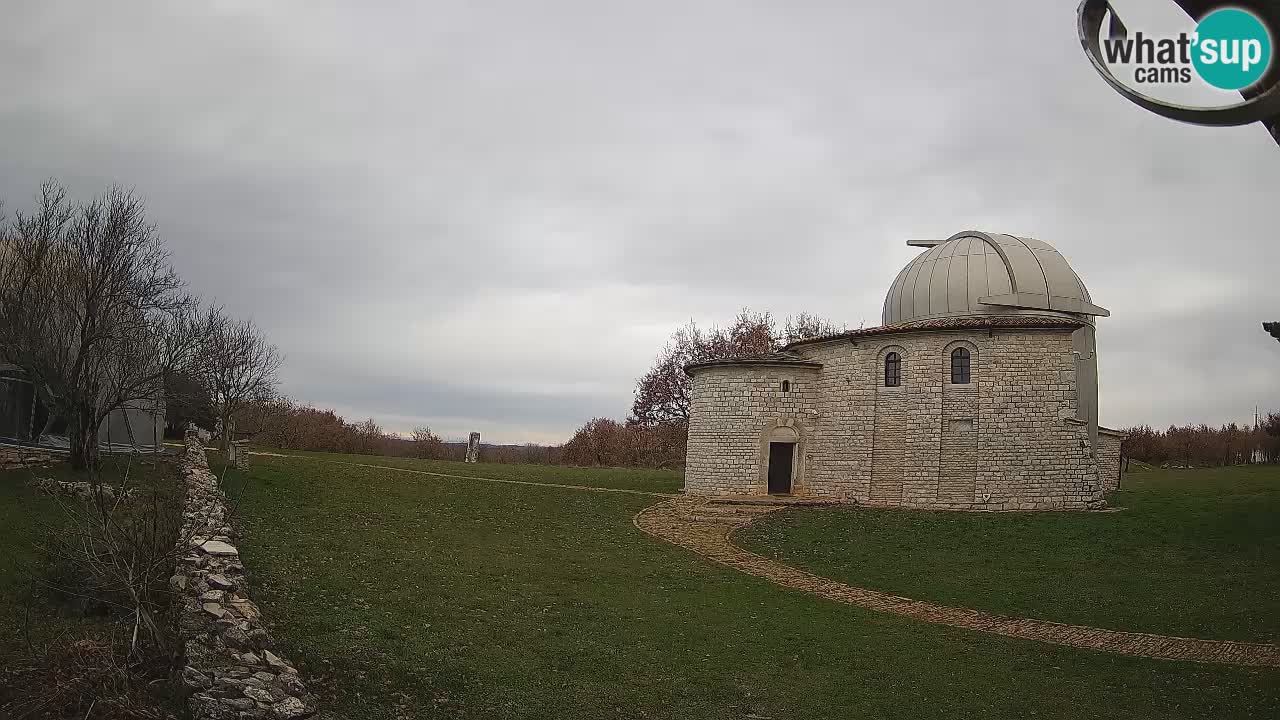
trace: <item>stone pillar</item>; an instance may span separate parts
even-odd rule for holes
[[[471,432],[469,438],[468,444],[465,457],[465,462],[470,463],[474,463],[478,462],[478,455],[481,436],[479,432]]]
[[[249,471],[249,461],[247,449],[247,443],[244,441],[232,441],[228,446],[228,460],[237,470]]]

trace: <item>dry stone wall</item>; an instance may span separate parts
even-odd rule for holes
[[[296,669],[276,651],[258,608],[250,596],[245,568],[234,544],[238,536],[229,516],[225,498],[208,464],[202,443],[195,433],[188,433],[181,469],[187,487],[178,565],[170,583],[182,602],[178,627],[186,655],[180,681],[189,693],[188,704],[192,720],[290,720],[311,716],[317,709],[316,700],[300,679]]]
[[[0,447],[0,470],[19,469],[37,467],[46,467],[66,458],[65,454],[59,457],[48,451],[36,448]]]
[[[899,333],[797,347],[791,351],[822,366],[813,370],[724,365],[694,371],[685,492],[704,495],[764,493],[767,464],[765,431],[779,422],[794,422],[803,439],[794,494],[880,505],[970,510],[1075,509],[1098,507],[1104,502],[1098,462],[1089,448],[1087,427],[1074,421],[1078,405],[1070,329],[996,329]],[[971,351],[971,383],[951,384],[950,352],[961,345]],[[884,356],[893,351],[901,356],[901,387],[884,387]],[[784,401],[776,396],[781,379],[793,377],[793,395]]]

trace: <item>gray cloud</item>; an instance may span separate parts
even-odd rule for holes
[[[57,176],[85,196],[114,181],[138,188],[193,288],[262,323],[288,356],[284,387],[295,397],[402,430],[424,422],[454,437],[475,429],[503,441],[562,439],[591,414],[623,415],[634,383],[672,328],[687,319],[726,322],[743,304],[784,315],[810,309],[854,326],[878,324],[883,292],[912,253],[901,241],[974,227],[1041,237],[1062,249],[1112,316],[1101,323],[1102,413],[1106,424],[1244,420],[1257,404],[1280,407],[1277,345],[1257,325],[1280,315],[1273,201],[1280,184],[1280,154],[1259,127],[1217,130],[1178,125],[1126,104],[1092,73],[1075,40],[1073,7],[1006,1],[978,16],[962,5],[863,9],[831,2],[745,7],[740,3],[412,3],[322,8],[310,3],[114,3],[110,11],[32,3],[9,10],[0,48],[0,197],[20,207],[45,177]]]

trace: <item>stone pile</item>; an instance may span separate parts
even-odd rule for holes
[[[42,478],[31,484],[39,491],[50,495],[72,497],[87,501],[95,499],[95,492],[92,485],[87,482],[61,481],[50,478]],[[108,502],[114,502],[118,490],[111,485],[103,484],[101,488],[103,499]],[[134,489],[127,489],[124,496],[126,500],[134,494]]]
[[[233,543],[237,537],[216,477],[209,469],[202,443],[196,433],[188,433],[181,467],[187,489],[178,564],[170,583],[183,602],[179,623],[186,654],[180,681],[191,694],[187,704],[194,720],[241,720],[256,719],[291,720],[310,716],[318,710],[315,697],[308,692],[296,669],[276,652],[256,604],[250,598],[245,569]]]

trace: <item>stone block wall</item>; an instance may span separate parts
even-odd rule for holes
[[[1075,366],[1071,333],[1063,331],[998,332],[986,340],[980,385],[979,417],[983,428],[980,440],[976,503],[1002,509],[1083,509],[1102,500],[1095,461],[1089,450],[1087,427],[1069,421],[1077,414]]]
[[[803,469],[808,430],[816,413],[812,406],[816,369],[800,367],[718,366],[703,369],[694,377],[685,478],[686,493],[707,495],[767,493],[767,432],[780,424],[790,425],[800,438],[794,463]],[[804,472],[797,474],[796,493],[803,490]],[[782,392],[782,381],[788,382],[789,391]]]
[[[1123,433],[1107,428],[1100,428],[1099,434],[1098,462],[1100,479],[1104,492],[1110,492],[1116,490],[1119,486],[1122,457],[1122,444],[1127,435]]]
[[[905,480],[907,472],[906,444],[896,440],[910,431],[908,421],[913,400],[909,395],[908,385],[896,387],[878,387],[874,395],[871,472],[868,484],[867,496],[870,501],[897,504],[903,501]],[[822,486],[820,469],[834,466],[820,450],[826,447],[825,443],[815,443],[815,454],[811,466],[815,479],[814,486]]]
[[[977,384],[959,385],[945,383],[943,387],[939,472],[936,499],[943,503],[971,503],[975,496],[980,429],[978,425],[979,397]],[[971,367],[977,366],[977,353],[971,351]]]
[[[745,366],[715,366],[695,371],[685,491],[696,494],[761,494],[765,491],[761,433],[779,419],[794,417],[805,430],[803,477],[797,479],[794,493],[879,505],[992,510],[1089,508],[1103,502],[1098,463],[1089,451],[1087,427],[1070,421],[1078,411],[1070,329],[996,329],[989,331],[932,330],[861,337],[793,348],[792,352],[822,365],[820,370],[803,374],[802,391],[790,406],[768,400],[768,391],[788,373]],[[950,384],[950,352],[961,345],[971,350],[971,384]],[[884,356],[892,350],[902,357],[901,387],[884,387]]]

